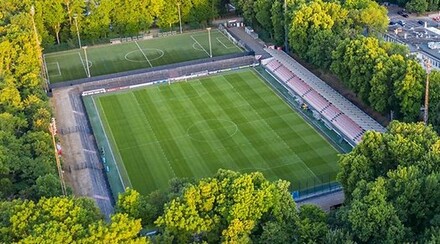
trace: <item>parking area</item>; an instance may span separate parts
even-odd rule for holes
[[[438,11],[434,13],[423,15],[418,15],[411,13],[406,12],[403,8],[394,5],[392,6],[387,6],[388,12],[388,18],[389,16],[391,26],[394,25],[398,25],[403,26],[408,29],[413,29],[421,27],[425,27],[425,22],[427,27],[440,27],[440,22],[434,20],[434,18],[440,16]]]

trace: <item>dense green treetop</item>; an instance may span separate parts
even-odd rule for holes
[[[440,206],[440,139],[436,132],[430,126],[426,126],[422,123],[410,124],[395,121],[390,124],[386,133],[370,132],[366,133],[362,142],[351,152],[342,156],[340,161],[341,171],[338,175],[338,179],[344,187],[346,199],[345,207],[339,210],[339,225],[343,226],[353,234],[356,240],[363,242],[379,243],[383,241],[392,242],[423,240],[429,240],[439,235],[432,235],[432,230],[439,230]]]
[[[141,228],[140,220],[134,220],[123,214],[115,214],[111,219],[111,223],[107,223],[101,220],[101,216],[93,201],[85,198],[64,198],[54,197],[52,198],[42,198],[37,202],[25,200],[15,200],[11,202],[0,202],[0,242],[9,243],[13,242],[30,243],[70,243],[74,242],[83,243],[145,243],[145,238],[139,238],[138,234]]]
[[[267,231],[283,233],[281,239],[293,240],[296,222],[298,218],[294,201],[288,191],[288,183],[284,181],[270,182],[265,179],[261,173],[240,174],[232,171],[220,170],[214,177],[199,180],[195,185],[187,186],[181,196],[171,200],[166,206],[164,214],[157,219],[156,224],[163,229],[163,232],[171,234],[179,242],[206,241],[210,243],[221,241],[227,243],[247,243],[254,239],[259,241],[259,237],[269,238]]]

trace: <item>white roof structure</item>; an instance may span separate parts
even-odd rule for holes
[[[294,74],[300,78],[340,110],[365,130],[372,130],[380,132],[385,132],[385,128],[372,118],[348,100],[340,94],[311,72],[304,67],[291,57],[284,52],[280,50],[270,49],[266,48],[265,50],[286,67],[291,70]]]

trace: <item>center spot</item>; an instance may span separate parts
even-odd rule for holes
[[[136,50],[129,52],[125,55],[125,59],[132,62],[148,62],[145,57],[147,57],[150,62],[159,59],[164,56],[164,51],[160,49],[152,48],[142,48],[142,52],[141,50]]]
[[[208,142],[213,141],[224,140],[231,137],[237,133],[238,129],[237,125],[233,122],[229,120],[216,119],[209,120],[199,121],[190,126],[187,130],[187,133],[192,140],[203,142]]]

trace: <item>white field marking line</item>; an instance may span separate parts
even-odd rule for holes
[[[222,141],[232,137],[238,132],[238,127],[236,123],[230,120],[220,119],[207,119],[209,120],[205,120],[196,122],[188,128],[186,134],[192,139],[196,141],[203,142],[211,142]],[[223,138],[208,140],[201,140],[196,138],[191,135],[190,130],[195,126],[204,122],[210,121],[214,121],[212,120],[228,122],[232,124],[228,125],[212,129],[211,128],[207,128],[200,130],[196,131],[196,134],[201,134],[205,132],[213,132],[219,129],[225,128],[223,129],[235,128],[234,132],[230,135],[228,131],[227,134],[229,135]]]
[[[193,43],[192,47],[194,48],[192,49],[199,51],[203,51],[203,49],[197,48],[197,43]]]
[[[174,141],[178,140],[191,138],[191,137],[188,133],[183,135],[177,136],[173,136],[172,138],[168,138],[160,140],[160,141],[156,139],[156,140],[149,141],[144,143],[138,144],[136,146],[132,146],[121,148],[119,148],[119,151],[128,150],[139,147],[140,146],[146,146],[152,144],[158,143],[162,141]],[[238,126],[247,124],[259,122],[265,119],[261,118],[259,119],[257,119],[245,121],[240,123],[236,123],[232,121],[229,121],[233,123],[234,123],[237,128],[237,129],[234,134],[230,135],[230,137],[231,137],[238,133]],[[187,117],[183,117],[181,118],[194,117],[192,116],[185,116]],[[190,126],[191,128],[194,124]],[[210,130],[214,130],[216,129],[212,129]],[[248,143],[246,144],[250,144],[252,143]],[[210,129],[206,130],[207,131]]]
[[[210,57],[209,53],[208,53],[204,47],[192,36],[194,35],[189,36],[203,49],[203,52],[204,50],[206,54]]]
[[[272,128],[273,127],[270,127],[265,119],[263,119],[264,122],[269,129],[274,133],[277,138],[285,144],[286,148],[289,148],[288,144],[281,138],[278,135]],[[301,160],[302,163],[309,172],[311,172],[312,175],[319,180],[319,179],[313,171]],[[241,94],[238,91],[237,93],[243,100],[247,102],[247,100],[243,98]],[[255,73],[251,73],[256,77],[254,77],[259,79],[261,77],[257,76]],[[253,108],[253,110],[257,116],[261,118],[261,117]],[[226,82],[233,88],[232,83],[231,85],[229,81]]]
[[[76,50],[76,52],[72,50],[68,51],[64,51],[52,53],[43,54],[46,56],[50,57],[55,56],[55,57],[59,56],[74,55],[76,54],[74,53],[78,53],[78,50]]]
[[[104,196],[98,195],[97,196],[96,194],[92,196],[93,198],[103,200],[110,201],[110,199],[109,198]]]
[[[285,163],[287,164],[283,164],[271,167],[260,167],[250,168],[252,167],[245,168],[241,168],[240,171],[251,170],[259,170],[264,171],[271,170],[283,167],[292,165],[296,165],[298,163]]]
[[[172,166],[170,161],[166,155],[161,145],[160,146],[160,142],[157,137],[156,133],[151,126],[150,122],[147,116],[144,116],[145,119],[147,123],[149,128],[157,142],[160,149],[164,157],[167,161],[168,165],[172,172],[175,178],[177,176]],[[134,94],[135,93],[131,93],[131,94],[134,98],[138,107],[142,107]]]
[[[91,153],[95,153],[97,152],[93,150],[85,149],[83,147],[83,151]]]
[[[73,113],[81,115],[85,115],[84,114],[83,112],[80,112],[73,110]]]
[[[243,49],[239,46],[233,41],[229,40],[229,38],[226,34],[221,31],[217,29],[218,33],[219,32],[226,38],[231,42],[232,42],[234,46],[235,46],[240,50],[241,50]]]
[[[220,37],[216,37],[216,40],[220,43],[227,49],[230,49],[235,47],[229,47],[222,42],[219,38]]]
[[[329,141],[320,131],[310,124],[311,122],[310,123],[303,118],[302,118],[301,114],[303,114],[304,113],[300,110],[296,110],[286,101],[288,98],[284,96],[282,96],[273,90],[273,89],[277,89],[269,82],[264,82],[266,86],[270,88],[273,93],[278,97],[293,111],[300,116],[302,120],[306,122],[306,125],[313,129],[320,137],[324,140],[328,142]],[[329,143],[332,148],[339,152],[339,151],[334,144],[335,143]],[[261,79],[265,79],[265,78],[261,76],[253,69],[251,71],[257,76],[263,78]],[[281,84],[287,89],[289,89],[285,86],[284,86],[283,82],[279,80],[276,78],[274,78],[277,82]],[[341,148],[339,148],[339,149],[343,149]]]
[[[54,66],[56,66],[58,70],[58,74],[51,74],[52,77],[56,77],[61,76],[61,73],[60,68],[58,62],[53,62],[49,63],[49,65]]]
[[[141,52],[151,67],[153,67],[153,66],[147,56],[143,51],[139,45],[137,41],[135,41],[135,45],[136,44],[138,48]]]
[[[58,75],[61,76],[61,74],[60,67],[58,62],[56,62],[57,67],[59,75],[58,73]]]
[[[47,79],[47,81],[50,85],[50,79],[47,67],[47,63],[45,57],[47,55],[43,54],[43,62],[45,70],[46,77]]]
[[[100,117],[99,110],[97,109],[95,101],[93,96],[91,96],[94,107],[96,112],[102,129],[106,140],[106,144],[107,144],[110,150],[110,153],[112,157],[115,164],[116,169],[122,185],[125,191],[126,186],[125,185],[120,172],[119,170],[119,166],[116,161],[113,151],[106,133],[105,128]],[[110,136],[112,137],[113,141],[115,141],[110,127],[109,128]],[[128,176],[128,182],[132,188],[132,184],[130,179]],[[103,112],[106,117],[104,109]],[[122,161],[121,163],[123,163]]]
[[[88,76],[86,68],[84,64],[84,62],[80,53],[78,51],[77,53],[79,56],[83,67],[85,72],[86,76]]]

